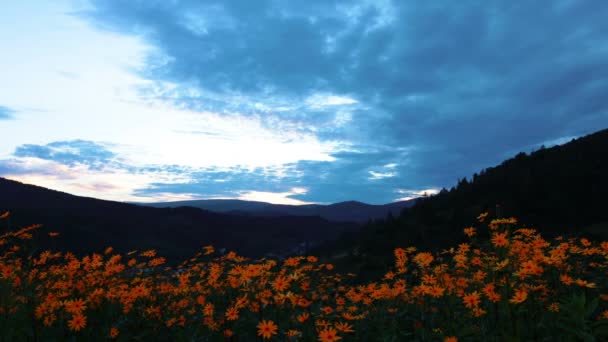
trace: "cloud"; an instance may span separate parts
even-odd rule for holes
[[[305,8],[296,4],[261,0],[250,6],[235,2],[212,2],[182,1],[175,3],[142,2],[125,5],[119,1],[92,1],[96,8],[85,16],[102,27],[142,36],[158,48],[158,55],[151,56],[144,74],[151,79],[176,85],[176,101],[186,106],[194,106],[213,96],[217,107],[237,109],[246,114],[263,107],[268,125],[276,128],[291,122],[313,131],[321,138],[400,147],[417,144],[432,152],[413,156],[417,165],[427,165],[421,170],[436,169],[425,180],[442,185],[501,160],[505,152],[562,136],[583,134],[608,125],[607,105],[602,92],[608,85],[606,74],[608,66],[607,26],[599,13],[608,9],[608,3],[594,6],[584,2],[558,1],[548,4],[529,3],[515,6],[505,1],[482,6],[470,1],[446,3],[441,6],[416,2],[313,1]],[[345,114],[347,125],[332,125],[336,117],[315,111],[344,105],[355,106]],[[454,172],[439,171],[447,162],[453,165]],[[199,89],[195,93],[184,89]]]
[[[15,113],[16,113],[16,110],[10,108],[5,106],[0,105],[0,120],[8,119],[12,119],[13,118]]]
[[[405,189],[399,189],[395,191],[399,194],[400,194],[400,197],[395,200],[397,201],[405,201],[421,197],[430,196],[436,194],[440,192],[440,189],[434,188],[428,188],[426,189],[417,190]]]
[[[35,158],[52,161],[69,166],[73,166],[77,164],[82,164],[86,165],[90,168],[100,169],[106,166],[115,159],[116,154],[107,149],[104,145],[90,141],[82,140],[74,140],[70,141],[63,141],[53,142],[45,145],[27,144],[17,147],[13,155],[18,158]]]
[[[128,82],[137,86],[137,96],[127,96],[128,101],[140,101],[159,112],[141,111],[136,117],[132,107],[113,107],[96,111],[94,123],[132,119],[128,134],[117,133],[113,137],[129,137],[112,145],[99,142],[113,139],[70,140],[56,137],[57,143],[20,145],[11,158],[0,162],[0,173],[21,177],[38,177],[40,181],[97,194],[113,189],[129,198],[168,198],[266,196],[304,202],[332,202],[355,199],[377,204],[420,195],[420,191],[450,186],[461,178],[539,144],[580,136],[608,126],[608,104],[604,98],[608,82],[608,25],[601,14],[608,10],[608,3],[565,1],[517,4],[502,2],[481,5],[473,1],[446,2],[441,5],[409,1],[341,1],[313,0],[302,3],[270,1],[143,1],[93,0],[90,9],[77,13],[101,30],[144,40],[146,58],[136,69],[145,82]],[[62,67],[52,71],[75,88],[79,79],[96,79],[99,75]],[[0,120],[14,117],[15,110],[0,106]],[[65,121],[73,125],[81,121],[82,112]],[[96,89],[82,103],[98,97]],[[93,180],[103,175],[104,183]]]
[[[374,180],[379,179],[389,178],[397,176],[397,173],[393,172],[381,172],[369,171],[370,176],[371,175],[370,179]]]
[[[308,106],[314,109],[318,109],[330,106],[337,106],[348,105],[357,103],[357,100],[347,97],[343,96],[331,95],[316,94],[307,98],[305,102],[306,102]]]
[[[244,191],[240,193],[238,199],[252,201],[257,201],[278,204],[297,205],[312,204],[312,202],[307,202],[292,198],[292,196],[297,195],[305,194],[307,191],[303,188],[291,188],[289,191],[283,192],[250,191]]]

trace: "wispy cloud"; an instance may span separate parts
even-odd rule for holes
[[[116,154],[107,149],[104,145],[90,141],[80,140],[75,140],[71,141],[62,141],[54,142],[44,145],[28,144],[17,147],[13,155],[19,158],[25,158],[30,157],[53,161],[70,166],[77,164],[85,164],[90,168],[94,168],[98,169],[104,167],[116,157]]]
[[[13,118],[16,111],[8,107],[0,105],[0,120],[7,119],[11,119]]]

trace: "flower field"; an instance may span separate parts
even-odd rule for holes
[[[232,252],[219,256],[212,246],[203,247],[199,253],[175,267],[166,267],[164,258],[152,250],[115,254],[111,248],[81,257],[65,252],[44,251],[31,253],[34,234],[46,234],[57,240],[62,236],[36,225],[0,234],[0,333],[2,341],[354,341],[597,341],[608,340],[608,242],[595,242],[582,238],[558,238],[546,240],[535,230],[519,226],[515,218],[492,219],[484,212],[478,218],[478,226],[463,229],[469,241],[435,254],[408,247],[394,249],[394,265],[388,265],[384,278],[365,284],[353,284],[351,274],[339,275],[331,264],[321,263],[315,256],[299,256],[281,260],[249,260]]]

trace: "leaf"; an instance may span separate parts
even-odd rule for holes
[[[586,309],[585,313],[585,317],[589,317],[594,313],[598,306],[599,302],[599,297],[597,297],[589,303]]]

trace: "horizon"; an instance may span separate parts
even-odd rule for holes
[[[87,197],[126,202],[148,203],[204,199],[231,199],[295,205],[357,201],[369,204],[386,204],[432,194],[520,152],[558,145],[608,127],[608,105],[604,93],[608,86],[608,25],[602,15],[608,4],[559,0],[550,4],[497,2],[480,6],[471,1],[438,5],[389,0],[309,1],[306,5],[273,1],[192,1],[126,3],[116,0],[61,0],[54,2],[27,1],[5,4],[0,15],[0,39],[4,53],[0,58],[0,177]]]

